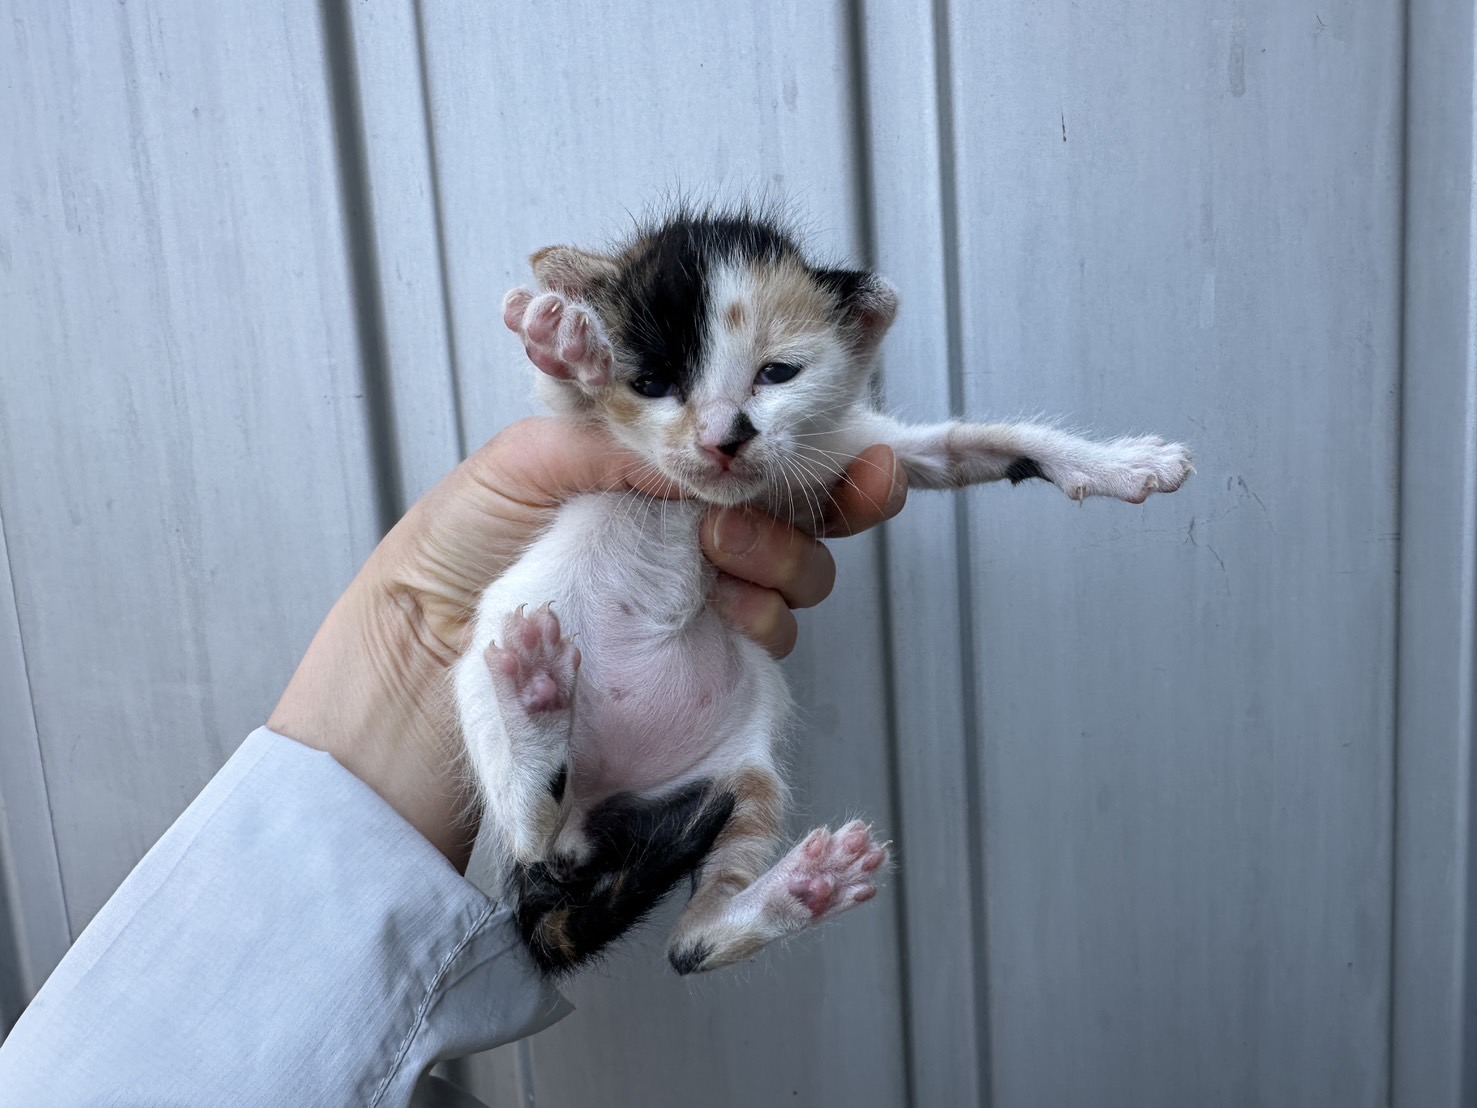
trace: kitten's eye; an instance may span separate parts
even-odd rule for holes
[[[647,372],[639,375],[631,380],[630,385],[632,389],[640,395],[650,398],[660,398],[672,395],[675,391],[675,383],[654,373]]]
[[[777,384],[786,382],[797,376],[801,371],[802,367],[787,363],[772,363],[762,368],[755,380],[761,384]]]

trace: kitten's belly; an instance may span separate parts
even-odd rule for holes
[[[471,649],[480,654],[501,627],[506,614],[525,604],[551,603],[583,658],[577,677],[571,785],[577,803],[586,807],[622,791],[648,793],[700,773],[719,774],[738,765],[756,735],[766,743],[789,703],[775,663],[724,623],[703,603],[714,574],[703,558],[697,540],[698,521],[706,506],[694,501],[655,503],[635,494],[582,496],[565,504],[549,531],[483,595]]]
[[[734,632],[707,610],[679,630],[661,633],[639,617],[619,615],[585,626],[579,637],[582,656],[575,721],[573,787],[581,803],[594,803],[621,791],[648,792],[687,776],[711,758],[749,718],[753,679],[740,657]]]

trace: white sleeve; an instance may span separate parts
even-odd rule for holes
[[[419,1077],[435,1061],[484,1050],[540,1030],[572,1009],[532,966],[508,910],[489,900],[375,793],[331,757],[264,729],[256,730],[129,876],[76,942],[0,1046],[0,1105],[344,1105],[405,1106]]]

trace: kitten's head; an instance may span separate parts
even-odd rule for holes
[[[600,419],[618,441],[646,459],[660,472],[703,500],[724,504],[800,497],[830,486],[851,458],[838,455],[836,431],[867,398],[869,371],[877,345],[896,314],[897,297],[890,285],[870,272],[816,267],[807,262],[793,238],[769,219],[744,212],[694,214],[682,211],[642,230],[630,243],[607,255],[554,246],[532,256],[533,269],[542,287],[593,306],[610,335],[615,360],[610,382],[597,388],[548,377],[545,392],[558,407]]]

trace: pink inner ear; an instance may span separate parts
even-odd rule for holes
[[[897,293],[890,283],[873,274],[866,288],[861,294],[857,306],[857,315],[869,346],[876,346],[895,320],[899,304]]]
[[[600,283],[615,277],[617,270],[614,261],[609,257],[566,246],[552,246],[539,251],[530,258],[534,274],[542,289],[561,293],[575,300],[588,300]]]

